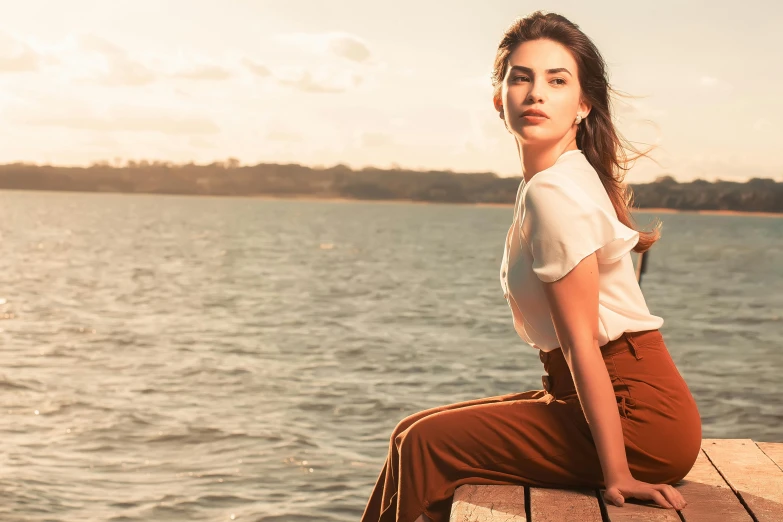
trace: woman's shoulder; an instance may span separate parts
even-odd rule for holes
[[[584,175],[564,165],[556,165],[551,168],[538,173],[526,183],[522,193],[522,205],[526,208],[533,207],[546,208],[552,205],[565,204],[580,204],[587,203],[588,195],[583,185],[583,181],[578,178]]]
[[[588,168],[581,165],[558,164],[551,168],[536,174],[530,181],[521,197],[520,210],[520,220],[523,230],[527,230],[532,226],[540,226],[545,222],[552,226],[571,228],[575,226],[577,221],[597,224],[609,221],[619,221],[611,201],[597,173],[588,163]]]
[[[595,198],[600,198],[600,192],[606,192],[597,172],[580,151],[576,154],[570,155],[565,161],[561,161],[536,174],[526,183],[521,196],[523,206],[528,206],[537,202],[543,205],[555,204],[559,201],[580,206],[600,204]]]

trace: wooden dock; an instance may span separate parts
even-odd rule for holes
[[[703,439],[698,459],[685,479],[675,485],[688,503],[683,510],[665,509],[650,501],[627,499],[621,508],[604,502],[602,490],[580,489],[553,489],[519,486],[463,485],[455,491],[449,522],[615,522],[619,521],[720,522],[783,522],[783,443],[757,442],[750,439]]]

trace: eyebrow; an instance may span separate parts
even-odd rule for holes
[[[521,70],[521,71],[532,75],[533,73],[532,69],[524,66],[518,65],[511,66],[511,70]],[[560,72],[565,72],[572,76],[572,74],[565,68],[556,68],[552,69],[547,69],[545,72],[548,74],[552,74]]]

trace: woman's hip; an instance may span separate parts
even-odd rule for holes
[[[628,419],[632,414],[631,409],[644,405],[645,409],[660,416],[662,420],[669,419],[680,424],[690,417],[698,417],[698,411],[693,396],[673,360],[658,329],[639,332],[626,332],[620,337],[601,347],[601,352],[621,410],[621,416]],[[578,401],[570,370],[559,348],[540,356],[547,374],[544,379],[544,388],[557,399],[568,401]]]
[[[664,471],[672,476],[684,476],[693,464],[700,449],[702,437],[701,418],[694,398],[672,359],[661,334],[658,330],[628,333],[600,348],[614,389],[628,454],[641,476],[652,477],[657,475],[647,473],[643,470]],[[542,356],[549,383],[549,392],[557,399],[574,403],[581,410],[569,369],[563,357],[561,349],[557,349]],[[584,423],[583,430],[589,434],[589,427]]]

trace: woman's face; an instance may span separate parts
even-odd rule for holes
[[[575,121],[577,114],[581,114],[583,120],[589,111],[589,106],[581,102],[581,88],[579,83],[576,63],[570,52],[559,43],[546,39],[526,41],[517,47],[510,56],[502,86],[501,99],[494,99],[495,109],[504,112],[504,118],[510,131],[524,144],[534,144],[560,141],[570,132],[576,133]],[[544,112],[547,117],[523,117],[522,113],[529,109],[535,109]]]

